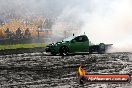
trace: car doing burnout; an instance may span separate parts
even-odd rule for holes
[[[111,45],[112,44],[107,44],[101,43],[97,45],[95,45],[91,43],[86,35],[81,35],[79,36],[73,36],[65,39],[59,42],[53,43],[46,46],[46,52],[49,52],[53,55],[59,54],[62,55],[67,55],[71,53],[88,52],[91,53],[98,53],[102,54],[105,53],[105,52],[107,48],[107,46]]]

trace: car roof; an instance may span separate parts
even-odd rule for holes
[[[74,37],[85,36],[87,35],[85,35],[81,35],[77,36]]]

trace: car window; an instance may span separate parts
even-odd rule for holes
[[[88,40],[87,36],[83,36],[83,42],[88,41]]]
[[[88,41],[88,38],[85,36],[79,36],[75,38],[76,42],[83,42]]]
[[[73,36],[71,37],[69,37],[62,40],[64,41],[70,41],[76,37]]]

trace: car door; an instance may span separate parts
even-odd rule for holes
[[[85,39],[88,37],[84,36],[79,36],[75,37],[72,41],[74,42],[71,42],[71,46],[70,47],[73,53],[74,52],[84,52],[88,50],[88,39]]]
[[[89,50],[89,41],[87,36],[86,35],[82,36],[83,38],[82,43],[83,41],[82,47],[83,45],[82,49],[82,52],[88,52]]]

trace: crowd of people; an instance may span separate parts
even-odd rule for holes
[[[18,39],[27,38],[31,38],[31,33],[28,27],[23,33],[22,30],[19,28],[17,29],[15,33],[11,30],[8,28],[4,31],[6,35],[6,39]]]

